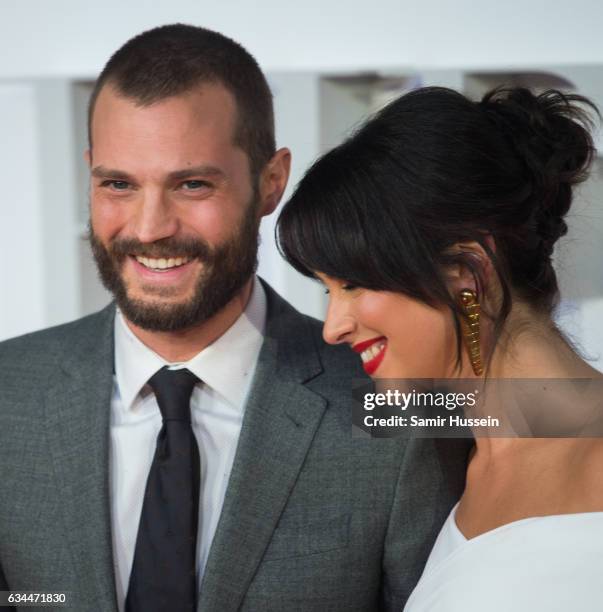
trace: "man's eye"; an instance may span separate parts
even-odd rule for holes
[[[126,181],[112,180],[106,180],[101,183],[101,187],[110,187],[117,191],[123,191],[129,188],[130,184]]]
[[[189,180],[182,183],[182,187],[186,190],[193,191],[199,190],[211,186],[207,182],[199,180]]]

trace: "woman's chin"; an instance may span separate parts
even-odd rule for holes
[[[441,372],[437,372],[428,369],[420,370],[411,370],[401,365],[397,367],[395,365],[390,367],[389,364],[382,364],[382,366],[378,368],[370,376],[373,380],[384,379],[415,380],[428,379],[432,380],[434,379],[457,378],[459,377],[447,375]]]

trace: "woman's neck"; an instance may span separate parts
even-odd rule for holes
[[[484,405],[485,412],[498,411],[504,415],[509,413],[513,403],[519,407],[526,419],[526,423],[537,422],[543,431],[555,424],[562,432],[565,425],[567,431],[577,430],[591,418],[591,398],[596,403],[597,392],[584,393],[572,383],[566,383],[566,379],[597,379],[599,388],[603,383],[603,374],[582,359],[552,324],[534,323],[529,326],[525,325],[509,339],[504,337],[497,347],[490,364],[487,381],[502,381],[500,389],[505,390],[491,393],[492,401]],[[526,437],[499,438],[493,437],[476,437],[476,456],[487,457],[511,453],[538,438],[546,437],[536,428],[531,439]],[[524,383],[520,393],[516,394],[513,379],[535,379],[534,384]],[[540,390],[537,380],[550,380]]]
[[[512,339],[502,339],[494,354],[490,365],[489,376],[493,378],[557,378],[561,379],[572,378],[594,378],[603,377],[603,374],[591,366],[579,356],[553,325],[539,324],[535,324],[515,334]]]

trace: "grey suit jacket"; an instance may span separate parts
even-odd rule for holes
[[[418,577],[442,522],[463,489],[467,443],[450,440],[438,445],[431,440],[351,439],[351,378],[364,376],[357,359],[346,347],[332,347],[322,343],[320,323],[297,312],[269,288],[266,335],[259,359],[220,520],[214,538],[200,592],[198,612],[261,611],[338,611],[401,610]],[[112,391],[114,306],[110,305],[99,313],[61,326],[0,343],[0,589],[69,592],[72,604],[68,609],[84,612],[115,612],[116,608],[111,533],[108,473],[110,400]]]

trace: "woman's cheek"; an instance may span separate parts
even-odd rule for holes
[[[364,291],[356,300],[356,305],[357,317],[360,323],[365,327],[376,330],[380,330],[382,335],[386,335],[387,328],[391,328],[404,312],[403,303],[394,295],[384,292]]]

